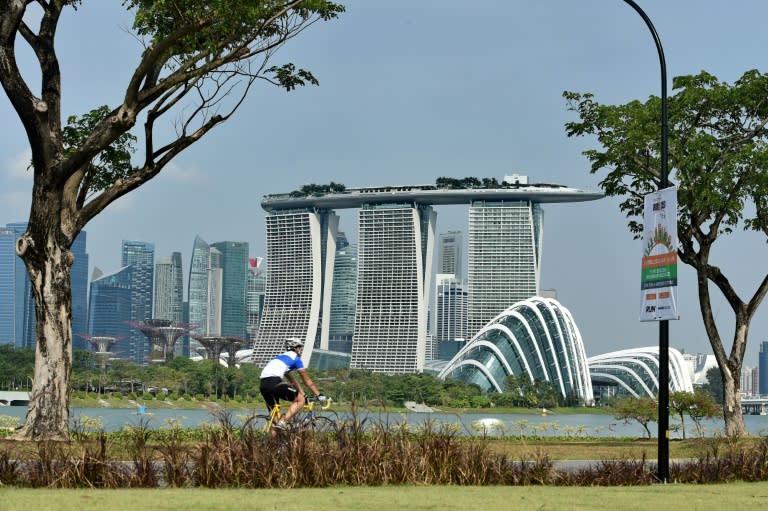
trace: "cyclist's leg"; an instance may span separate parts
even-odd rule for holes
[[[303,408],[305,401],[303,393],[299,393],[291,386],[286,383],[281,383],[275,390],[275,394],[282,400],[291,402],[290,406],[283,417],[286,422],[288,422]]]

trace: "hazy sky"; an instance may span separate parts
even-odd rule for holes
[[[210,242],[229,240],[250,242],[252,257],[265,255],[263,195],[295,190],[307,183],[341,182],[349,187],[391,184],[429,184],[440,176],[502,177],[513,172],[528,175],[532,182],[553,182],[596,191],[600,176],[591,175],[583,150],[595,146],[592,140],[566,138],[564,124],[574,118],[566,109],[562,91],[593,92],[599,102],[616,104],[660,94],[660,67],[653,40],[641,17],[621,0],[490,0],[470,2],[447,0],[351,0],[340,20],[315,25],[279,52],[274,63],[290,62],[313,71],[321,85],[287,93],[265,84],[257,85],[236,117],[184,153],[156,179],[114,204],[86,227],[91,265],[111,272],[119,267],[121,239],[154,241],[158,258],[180,250],[187,273],[195,234]],[[554,288],[579,325],[588,355],[637,346],[658,345],[658,325],[638,322],[641,244],[632,238],[614,200],[545,206],[543,288]],[[730,83],[750,68],[765,71],[768,54],[768,3],[763,0],[638,0],[659,33],[666,56],[670,96],[672,77],[705,70]],[[141,48],[125,28],[130,23],[117,0],[86,0],[77,12],[68,11],[58,30],[65,115],[80,114],[102,104],[117,105]],[[31,184],[26,137],[4,94],[0,94],[0,224],[27,219]],[[768,246],[763,239],[749,234],[722,240],[712,256],[746,301],[768,269]],[[670,322],[670,345],[688,352],[711,352],[700,318],[693,270],[681,265],[679,297],[680,321]],[[757,365],[758,342],[768,340],[768,309],[764,304],[752,324],[746,364]],[[438,208],[438,232],[458,229],[466,232],[467,207]],[[720,300],[714,310],[726,341],[732,337],[732,311]],[[340,229],[356,239],[355,213],[343,213]],[[33,87],[40,81],[30,73]]]

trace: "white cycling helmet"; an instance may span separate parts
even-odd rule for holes
[[[305,343],[301,340],[297,338],[288,338],[285,342],[285,349],[288,350],[293,350],[299,347],[303,347]]]

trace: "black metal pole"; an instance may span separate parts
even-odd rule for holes
[[[667,320],[661,320],[659,324],[659,383],[658,422],[658,468],[657,477],[662,482],[667,482],[669,478],[669,326]],[[662,106],[661,129],[661,169],[659,183],[659,190],[668,187],[668,121],[666,64],[663,50],[660,39],[650,19],[642,9],[632,0],[623,0],[628,4],[642,17],[653,36],[658,53],[661,69],[661,102]]]

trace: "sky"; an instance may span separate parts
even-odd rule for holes
[[[501,177],[514,173],[528,175],[531,182],[550,182],[595,191],[602,176],[592,175],[582,151],[597,147],[593,139],[568,139],[563,125],[576,118],[567,111],[562,91],[592,92],[600,103],[619,104],[661,95],[660,63],[651,34],[641,17],[622,0],[480,0],[474,3],[451,0],[349,0],[339,20],[314,25],[279,51],[272,63],[292,62],[313,72],[321,84],[287,92],[264,83],[256,85],[237,115],[179,156],[157,178],[113,204],[86,226],[90,266],[109,272],[119,268],[122,239],[154,242],[157,258],[181,251],[186,274],[196,234],[208,241],[247,241],[253,258],[265,256],[265,213],[259,205],[263,195],[293,191],[308,183],[344,183],[347,187],[433,183],[437,177]],[[658,345],[658,324],[639,322],[641,241],[632,239],[615,198],[591,202],[545,205],[542,274],[542,288],[556,290],[558,299],[571,312],[581,332],[588,356],[633,347]],[[665,54],[670,95],[672,77],[706,71],[731,84],[749,69],[768,69],[768,3],[761,0],[637,0],[657,29]],[[117,105],[142,48],[128,29],[130,22],[119,1],[86,0],[77,12],[67,11],[58,30],[58,52],[62,70],[64,115],[80,114],[103,104]],[[28,219],[31,186],[30,155],[25,134],[5,95],[0,94],[0,225]],[[718,241],[712,256],[746,302],[768,270],[768,244],[756,235],[737,234]],[[681,264],[678,297],[680,320],[670,322],[670,346],[690,353],[711,353],[698,308],[695,273]],[[759,342],[768,341],[768,306],[762,305],[752,323],[745,365],[756,366]],[[437,207],[437,232],[467,229],[467,206]],[[728,350],[733,333],[733,312],[719,297],[713,308]],[[356,240],[356,212],[344,211],[339,229]],[[30,53],[20,51],[22,68],[29,73],[31,86],[40,88]]]

